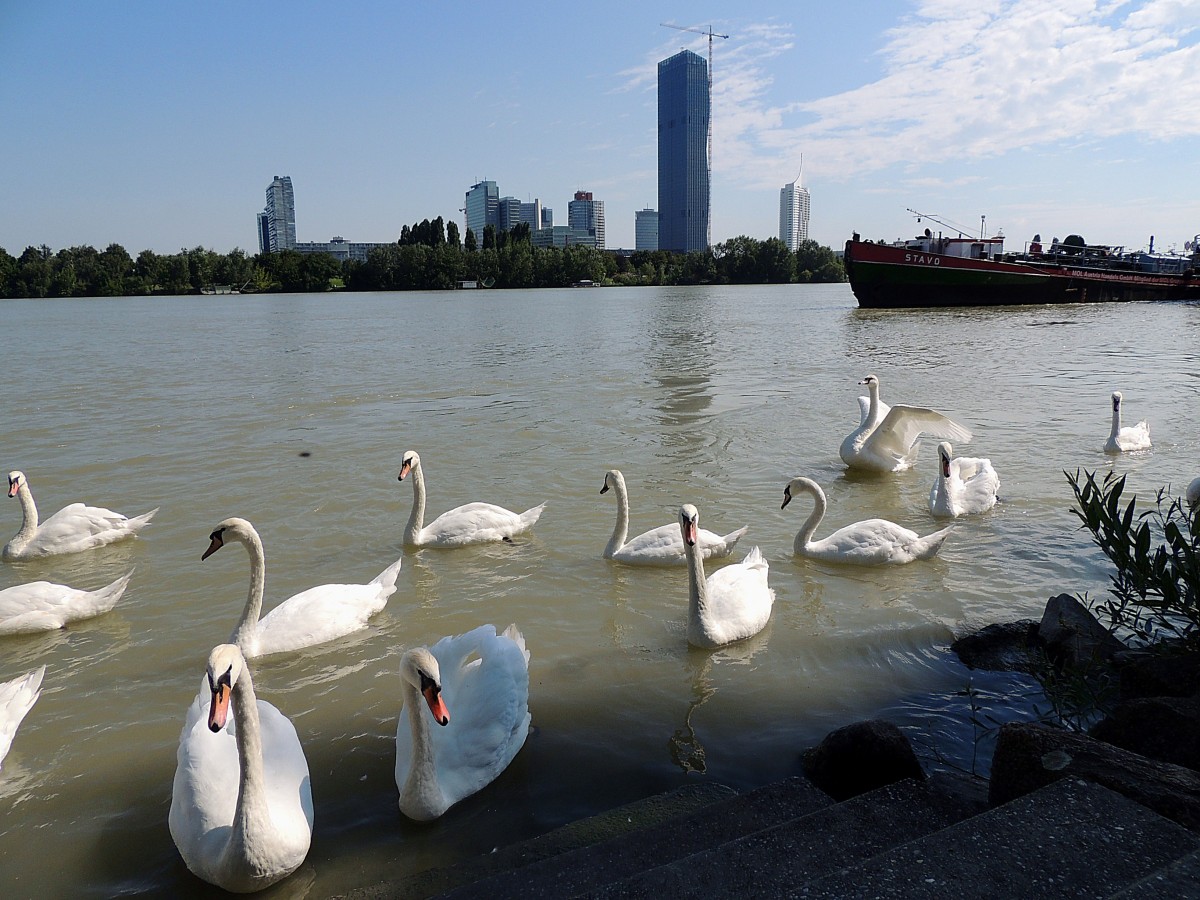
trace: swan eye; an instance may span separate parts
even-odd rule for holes
[[[421,683],[420,688],[422,693],[432,690],[435,697],[440,691],[440,685],[432,678],[423,671],[418,671]]]

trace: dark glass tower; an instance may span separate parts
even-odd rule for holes
[[[710,113],[710,100],[707,65],[703,57],[685,50],[658,63],[658,179],[659,249],[681,251],[703,250],[707,248],[709,216],[709,174],[707,154],[707,141]]]

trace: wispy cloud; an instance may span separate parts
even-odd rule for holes
[[[791,50],[795,41],[787,25],[772,24],[740,29],[738,45],[717,58],[719,76],[714,92],[715,167],[753,187],[774,183],[802,151],[828,177],[848,178],[900,164],[916,172],[924,165],[963,159],[985,159],[1016,149],[1091,142],[1125,135],[1156,142],[1200,134],[1200,118],[1187,112],[1200,107],[1200,0],[1056,0],[1009,0],[985,9],[971,9],[954,0],[922,0],[889,37],[880,53],[885,74],[877,80],[840,94],[783,105],[769,102],[771,80],[766,73],[772,59]]]

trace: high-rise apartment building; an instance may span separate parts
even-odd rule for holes
[[[503,197],[498,202],[498,229],[502,231],[509,231],[515,226],[523,223],[529,225],[531,232],[537,230],[543,226],[541,201],[536,199],[531,202],[522,202],[513,197]]]
[[[635,251],[651,251],[659,249],[659,218],[657,210],[651,209],[643,209],[635,212]]]
[[[296,238],[295,203],[292,184],[290,176],[276,176],[266,190],[266,208],[259,218],[260,249],[264,252],[276,252],[296,248]]]
[[[707,146],[711,102],[706,61],[696,53],[685,50],[658,63],[658,179],[659,249],[683,252],[706,249],[708,244],[710,191]]]
[[[482,246],[485,227],[490,224],[499,228],[499,195],[497,183],[493,181],[482,181],[473,185],[465,194],[465,226],[473,232],[479,245]]]
[[[786,185],[780,190],[779,221],[779,239],[794,253],[801,242],[808,239],[808,234],[810,207],[810,196],[808,190],[802,186],[798,180]]]
[[[586,232],[594,241],[594,246],[598,249],[605,249],[604,201],[594,200],[592,192],[577,191],[574,195],[574,199],[568,203],[568,227],[577,231]]]

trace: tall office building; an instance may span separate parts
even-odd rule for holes
[[[482,246],[485,227],[490,224],[499,228],[499,196],[497,183],[493,181],[481,181],[471,186],[465,196],[465,224],[474,234],[479,246]]]
[[[276,176],[266,190],[266,207],[259,220],[260,246],[265,242],[266,246],[262,248],[265,252],[275,252],[296,248],[295,204],[292,184],[290,176]]]
[[[779,239],[794,253],[801,242],[808,239],[808,233],[810,206],[810,196],[808,190],[801,186],[798,180],[786,185],[780,191],[779,222]]]
[[[684,252],[707,249],[710,211],[709,204],[710,190],[707,151],[707,141],[711,104],[706,61],[696,53],[685,50],[658,63],[658,197],[660,249]]]
[[[598,249],[605,250],[604,202],[594,199],[592,192],[577,191],[574,195],[574,199],[568,203],[568,227],[580,231],[585,231],[594,241],[594,246]]]
[[[270,236],[267,217],[267,213],[264,211],[257,214],[257,227],[259,242],[259,253],[269,252]]]
[[[651,209],[643,209],[635,212],[635,251],[651,251],[659,249],[659,218],[657,210]]]
[[[503,197],[498,202],[498,229],[502,231],[508,231],[520,223],[528,224],[532,233],[542,227],[542,208],[539,200],[535,199],[530,202],[522,202],[513,197]]]

